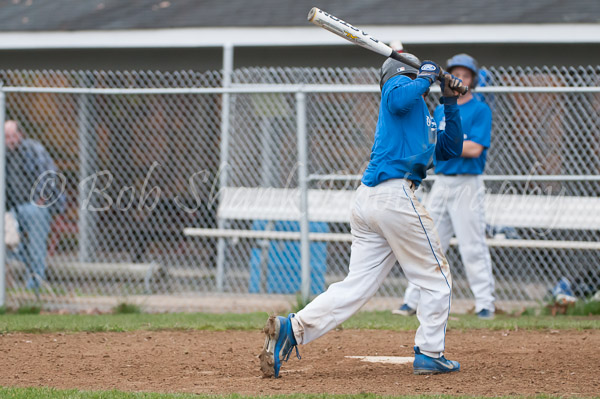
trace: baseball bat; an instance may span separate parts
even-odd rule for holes
[[[337,35],[351,42],[381,55],[395,59],[419,70],[420,65],[402,54],[395,51],[389,46],[373,37],[362,30],[314,6],[310,11],[307,17],[308,21]],[[464,95],[468,90],[468,86],[461,86],[456,90]],[[440,77],[445,71],[441,68]]]

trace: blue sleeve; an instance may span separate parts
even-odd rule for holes
[[[450,98],[444,97],[444,104],[445,126],[445,130],[438,130],[437,142],[435,149],[435,156],[437,160],[445,161],[453,158],[460,157],[462,153],[463,141],[463,133],[459,109],[457,103],[457,98]]]
[[[402,114],[408,111],[419,101],[430,86],[429,80],[418,78],[413,80],[408,77],[403,75],[400,75],[389,80],[383,87],[382,101],[390,112],[394,114]]]
[[[489,148],[491,143],[491,134],[492,116],[490,108],[484,103],[480,103],[480,106],[472,121],[470,130],[467,134],[469,140],[481,145],[485,148]]]

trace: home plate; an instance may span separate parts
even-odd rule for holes
[[[406,357],[384,356],[344,356],[347,358],[358,359],[362,361],[374,363],[397,364],[408,364],[414,362],[414,357]]]

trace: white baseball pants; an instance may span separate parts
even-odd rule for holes
[[[415,344],[428,355],[438,357],[443,353],[445,345],[445,331],[450,309],[452,284],[449,266],[443,253],[433,221],[414,195],[412,182],[402,179],[394,179],[382,183],[375,187],[361,185],[357,191],[351,218],[352,247],[348,275],[344,280],[331,285],[328,290],[317,297],[291,319],[297,343],[304,344],[316,339],[345,321],[356,312],[374,295],[397,260],[409,281],[421,288],[417,317],[421,323],[416,333]]]
[[[427,209],[435,222],[444,253],[448,248],[451,237],[455,234],[458,240],[459,250],[465,269],[469,284],[475,298],[476,312],[486,309],[494,311],[494,280],[489,250],[485,241],[484,186],[482,177],[478,175],[464,175],[452,176],[438,175],[427,200]],[[414,309],[420,304],[419,297],[419,287],[410,283],[404,295],[404,303]]]

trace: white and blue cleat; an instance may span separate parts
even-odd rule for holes
[[[416,309],[412,308],[408,305],[407,304],[403,304],[399,309],[394,309],[391,314],[406,316],[411,316],[416,315]]]
[[[494,319],[494,312],[487,309],[483,309],[477,313],[477,316],[481,319],[487,320],[491,320]]]
[[[443,356],[436,358],[430,357],[420,352],[419,347],[415,346],[414,348],[415,354],[415,358],[413,364],[413,373],[419,375],[425,375],[446,373],[455,372],[460,370],[460,362],[448,360]]]
[[[287,317],[277,316],[270,316],[263,330],[266,336],[262,352],[259,355],[261,370],[264,377],[273,377],[278,378],[282,360],[287,362],[294,347],[296,350],[296,355],[299,360],[301,358],[297,347],[297,343],[292,330],[291,319],[296,315],[292,313]]]

